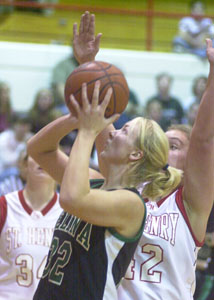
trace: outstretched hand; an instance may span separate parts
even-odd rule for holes
[[[212,40],[210,39],[206,39],[207,52],[207,56],[210,63],[211,64],[213,64],[214,62],[214,49],[212,45]]]
[[[70,96],[72,104],[77,113],[78,119],[79,130],[83,129],[91,133],[95,136],[99,134],[102,130],[112,123],[116,121],[120,115],[119,114],[115,114],[109,118],[105,118],[105,112],[110,100],[112,93],[112,88],[108,89],[104,98],[102,102],[99,104],[100,81],[96,81],[94,89],[91,104],[89,101],[87,94],[87,87],[86,83],[83,83],[82,88],[82,108],[79,104],[75,99],[73,95]]]
[[[81,19],[79,27],[79,32],[78,34],[77,23],[74,23],[73,28],[73,50],[75,57],[80,64],[90,61],[94,61],[95,57],[99,50],[100,39],[102,35],[100,32],[95,38],[95,16],[87,11],[81,16]]]

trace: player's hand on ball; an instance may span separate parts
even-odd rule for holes
[[[109,103],[112,93],[112,88],[108,89],[102,102],[99,104],[100,81],[96,81],[91,102],[89,101],[87,93],[87,87],[86,83],[82,83],[82,108],[78,102],[72,94],[71,97],[72,104],[76,112],[78,117],[79,125],[79,129],[83,129],[90,132],[95,135],[99,134],[102,130],[110,124],[117,120],[120,115],[119,114],[115,114],[109,118],[105,118],[105,111]]]
[[[82,84],[85,83],[87,84],[87,94],[90,102],[92,98],[94,90],[94,86],[95,82],[99,80],[101,84],[100,88],[99,99],[101,103],[109,87],[113,88],[113,92],[109,103],[107,108],[105,112],[105,116],[109,117],[116,113],[121,114],[125,109],[127,105],[129,98],[129,90],[127,82],[125,77],[121,70],[112,64],[107,62],[99,61],[95,61],[93,62],[89,62],[81,65],[72,72],[68,77],[65,84],[65,88],[64,92],[65,98],[65,102],[71,112],[75,114],[76,112],[73,108],[70,99],[70,95],[74,95],[75,99],[79,102],[80,106],[82,105]]]

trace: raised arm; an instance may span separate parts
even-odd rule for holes
[[[93,61],[99,51],[100,39],[102,35],[100,32],[96,37],[95,34],[95,16],[87,11],[81,16],[81,18],[78,32],[78,28],[77,23],[74,23],[73,28],[73,50],[75,57],[80,64],[89,61]],[[105,164],[100,157],[100,154],[103,150],[105,142],[109,135],[110,131],[114,130],[113,123],[105,129],[100,133],[96,139],[96,148],[98,156],[99,164],[99,169],[104,177],[106,173],[106,168]]]
[[[78,124],[77,119],[69,114],[57,119],[50,123],[42,129],[28,141],[27,146],[27,150],[29,155],[45,170],[59,183],[61,183],[65,168],[68,161],[68,156],[64,152],[60,150],[59,143],[61,139],[73,130],[78,128]]]
[[[68,156],[60,149],[59,144],[62,138],[68,134],[73,130],[78,129],[78,123],[76,118],[70,114],[68,114],[57,119],[50,123],[42,129],[34,136],[28,141],[27,146],[28,154],[45,170],[60,184],[62,180],[64,174],[65,168],[68,162]],[[89,173],[90,179],[99,178],[104,178],[100,173],[93,169],[89,167]]]
[[[96,82],[91,104],[88,102],[86,84],[82,88],[82,109],[73,97],[73,105],[76,109],[79,122],[79,127],[77,137],[73,146],[71,152],[64,174],[61,186],[60,195],[60,201],[61,205],[65,211],[78,217],[86,222],[101,226],[113,227],[126,236],[130,236],[135,235],[140,228],[145,211],[143,203],[140,198],[136,193],[123,189],[111,191],[107,191],[103,189],[90,189],[89,182],[89,176],[88,169],[91,150],[96,137],[102,130],[116,119],[119,115],[115,115],[109,118],[105,118],[104,114],[112,93],[112,89],[108,90],[104,99],[101,104],[98,103],[99,99],[99,91],[100,83]]]
[[[184,173],[184,196],[186,208],[194,233],[199,241],[203,240],[205,235],[207,222],[214,200],[214,49],[212,46],[212,41],[208,39],[206,40],[207,46],[207,54],[210,67],[208,81],[206,89],[204,93],[200,104],[198,113],[192,132],[188,154],[187,153],[186,165]]]
[[[82,15],[80,22],[79,28],[79,32],[78,33],[77,23],[74,23],[73,28],[73,50],[76,60],[81,64],[86,62],[95,60],[95,57],[99,50],[100,39],[102,35],[101,33],[97,34],[97,36],[95,36],[95,16],[87,11]]]

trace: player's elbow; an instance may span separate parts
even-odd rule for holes
[[[38,163],[41,165],[40,158],[37,148],[35,145],[35,143],[33,139],[33,137],[31,138],[27,141],[27,154],[31,157]]]
[[[27,142],[27,151],[30,156],[32,152],[34,147],[33,147],[32,143],[33,144],[32,140],[33,138],[32,136]]]
[[[74,195],[74,193],[71,197],[70,193],[69,193],[64,192],[60,193],[59,203],[63,210],[71,214],[75,214],[76,216],[76,212],[80,209],[81,205],[81,197],[77,195]]]
[[[64,211],[68,212],[68,205],[67,201],[64,197],[60,196],[59,201],[61,207]]]

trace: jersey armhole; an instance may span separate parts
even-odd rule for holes
[[[7,204],[5,196],[1,196],[0,199],[0,235],[2,231],[2,230],[6,220],[7,212]]]
[[[204,240],[203,242],[199,242],[195,236],[192,229],[189,219],[186,212],[185,205],[184,207],[183,199],[182,195],[183,187],[180,187],[176,193],[176,202],[181,213],[182,214],[185,221],[189,229],[196,246],[198,247],[202,247],[204,243]]]
[[[146,220],[147,213],[147,209],[145,203],[145,201],[137,190],[138,189],[132,188],[127,188],[127,189],[132,191],[139,195],[143,203],[144,207],[144,216],[142,221],[141,226],[139,230],[134,237],[128,238],[123,236],[117,232],[114,228],[110,227],[108,229],[109,232],[118,239],[125,242],[134,242],[139,239],[142,235],[144,228]]]

